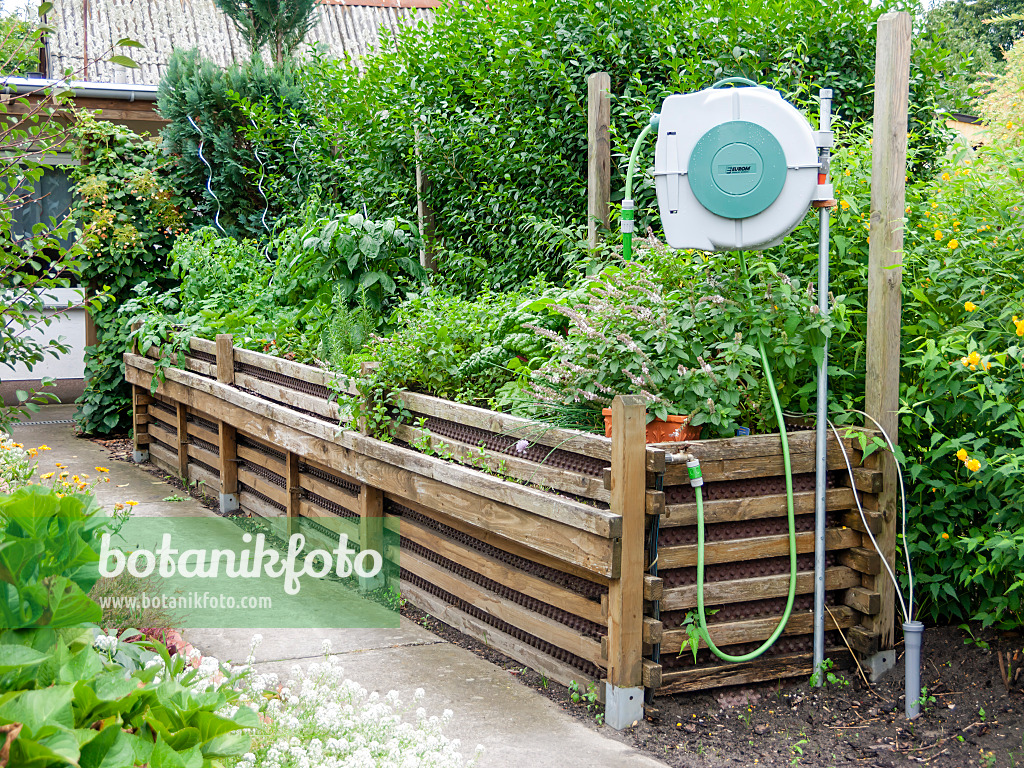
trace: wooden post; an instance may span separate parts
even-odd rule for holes
[[[133,433],[133,461],[141,463],[149,460],[149,442],[148,425],[149,421],[148,406],[152,401],[152,397],[141,387],[132,385]]]
[[[181,481],[187,485],[188,481],[188,454],[187,447],[188,443],[187,422],[187,406],[180,402],[176,404],[177,412],[176,424],[177,432],[178,469]]]
[[[610,139],[610,74],[603,72],[591,74],[588,78],[588,242],[590,250],[596,249],[600,243],[598,228],[609,226],[611,156]]]
[[[233,384],[234,380],[234,365],[233,338],[231,334],[217,334],[216,339],[216,357],[217,377],[218,383]]]
[[[219,421],[219,463],[220,485],[220,510],[222,515],[234,512],[239,509],[239,503],[237,443],[237,433],[235,427],[223,421]]]
[[[907,12],[884,14],[878,21],[875,79],[874,127],[873,136],[867,319],[867,341],[865,410],[883,426],[895,443],[898,439],[902,258],[908,116],[911,19]],[[876,537],[886,559],[894,566],[898,517],[897,485],[895,462],[891,456],[875,454],[868,459],[878,461],[883,473],[883,488],[875,500],[884,521],[882,532]],[[879,636],[881,649],[892,649],[894,641],[895,590],[889,579],[884,575],[864,577],[864,586],[881,595],[881,611],[867,620],[868,630]]]
[[[289,537],[296,532],[301,498],[301,492],[299,464],[300,455],[289,451],[286,455],[287,526],[287,532]]]
[[[608,595],[608,656],[606,702],[606,722],[617,730],[627,727],[642,716],[643,699],[642,682],[642,650],[646,471],[646,400],[641,396],[620,396],[615,397],[612,406],[611,511],[622,516],[621,561],[619,577],[611,582]]]
[[[376,550],[384,559],[384,525],[383,492],[379,489],[364,483],[360,485],[359,504],[359,542],[360,550]],[[372,579],[360,579],[360,585],[363,590],[370,591],[384,585],[384,574],[383,569],[380,574]]]
[[[420,253],[421,266],[427,270],[432,271],[436,268],[433,245],[435,220],[433,211],[425,200],[430,188],[430,180],[423,168],[420,149],[422,137],[417,126],[414,138],[417,207],[418,224],[423,244]]]

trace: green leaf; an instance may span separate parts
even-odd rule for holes
[[[145,46],[141,43],[137,41],[130,38],[122,38],[115,43],[115,47],[121,47],[144,48]]]
[[[138,68],[138,64],[134,60],[127,56],[123,55],[112,55],[109,59],[110,63],[128,68]]]

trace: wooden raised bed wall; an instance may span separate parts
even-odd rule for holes
[[[400,552],[384,551],[386,559],[399,561],[402,595],[417,607],[562,684],[605,680],[624,688],[643,686],[668,692],[809,673],[813,506],[812,433],[792,436],[801,560],[798,602],[786,634],[762,660],[744,665],[721,665],[702,652],[695,666],[679,625],[695,604],[695,507],[681,456],[688,452],[703,460],[708,528],[708,598],[714,638],[734,653],[768,636],[783,606],[787,576],[784,490],[777,435],[652,446],[644,445],[644,406],[635,398],[616,399],[612,438],[551,428],[547,425],[414,393],[400,395],[411,417],[398,427],[395,442],[382,442],[340,422],[335,383],[324,370],[232,347],[226,335],[213,342],[193,338],[185,369],[169,368],[154,390],[155,355],[125,354],[126,378],[132,384],[136,448],[162,469],[220,492],[223,507],[330,532],[345,532],[362,546],[382,549],[384,528],[399,534]],[[872,638],[858,625],[879,607],[877,595],[859,585],[878,569],[878,559],[863,547],[851,490],[843,485],[842,459],[833,440],[830,453],[829,595],[832,615],[857,650],[870,651]],[[876,494],[880,473],[859,468],[857,485]],[[657,529],[657,578],[649,556]]]

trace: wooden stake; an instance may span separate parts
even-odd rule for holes
[[[373,550],[379,552],[383,558],[385,553],[384,542],[384,493],[379,489],[364,483],[360,485],[359,506],[359,542],[360,550]],[[383,569],[378,578],[367,580],[362,586],[370,591],[384,584],[384,574]]]
[[[867,317],[867,341],[865,410],[881,424],[895,443],[898,439],[902,258],[908,116],[911,19],[907,12],[884,14],[878,21],[875,78],[875,89]],[[878,460],[883,473],[883,485],[876,504],[884,519],[883,530],[877,539],[885,558],[894,565],[899,510],[895,463],[890,455],[869,457]],[[887,576],[865,576],[864,586],[880,595],[880,612],[866,621],[869,629],[880,636],[881,649],[893,648],[895,588]]]
[[[420,149],[422,138],[418,128],[416,128],[414,139],[417,206],[418,225],[423,243],[420,254],[421,267],[432,272],[436,267],[434,257],[433,245],[435,220],[433,211],[426,202],[425,198],[430,189],[430,180],[423,168]]]
[[[296,524],[299,513],[302,489],[300,483],[299,454],[288,451],[286,457],[287,529],[289,537],[296,532]]]
[[[179,474],[183,482],[188,483],[188,457],[187,446],[188,442],[187,425],[187,406],[179,401],[176,405],[177,413],[176,423],[177,431],[178,469]]]
[[[239,507],[238,495],[239,491],[238,479],[237,434],[235,427],[223,421],[219,421],[219,461],[221,514],[237,511]]]
[[[132,386],[133,432],[133,449],[135,453],[134,457],[136,461],[147,461],[148,455],[144,459],[143,454],[148,454],[149,437],[148,432],[148,404],[153,400],[140,386]]]
[[[644,570],[646,410],[644,397],[619,395],[612,403],[612,475],[611,510],[622,516],[621,561],[620,577],[611,582],[608,595],[608,683],[621,688],[639,687],[642,679],[642,645]]]
[[[233,384],[234,380],[234,362],[233,339],[232,334],[218,334],[216,337],[216,344],[217,378],[218,382],[226,384]]]
[[[588,79],[588,242],[590,249],[596,249],[600,244],[599,227],[607,228],[609,224],[611,156],[610,141],[610,74],[603,72],[591,74]]]

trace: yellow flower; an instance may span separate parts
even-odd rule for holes
[[[943,238],[943,233],[939,230],[935,230],[934,235],[935,240],[942,240]]]
[[[966,462],[966,466],[969,471],[974,472],[978,471],[980,468],[980,462],[976,459],[971,459]]]
[[[985,361],[983,364],[983,368],[985,371],[989,371],[992,365],[990,361]]]
[[[41,476],[41,479],[46,480],[50,479],[54,476],[54,472],[50,472]]]
[[[944,532],[942,535],[942,539],[947,540],[949,539],[949,534]]]
[[[977,309],[977,305],[970,301],[966,301],[964,305],[964,309],[969,312],[973,312]]]
[[[943,173],[941,177],[943,181],[950,181],[951,177],[950,177],[949,173]]]
[[[846,210],[850,208],[850,204],[845,200],[841,200],[840,204],[843,210]]]
[[[26,452],[29,457],[35,458],[37,455],[37,449],[32,448],[34,449],[30,449]]]
[[[97,466],[95,469],[98,472],[105,473],[109,472],[109,469],[104,467]]]
[[[49,451],[52,449],[45,445],[41,445],[35,450],[42,451]]]
[[[965,449],[961,448],[956,452],[956,458],[962,462],[966,462],[968,458],[968,454]]]
[[[958,248],[959,244],[958,240],[954,238],[955,239],[951,239],[948,243],[948,248],[953,249]]]
[[[968,360],[969,364],[973,365],[977,365],[981,360],[980,354],[976,351],[972,351],[968,356]]]
[[[138,502],[133,500],[129,500],[125,502],[125,504],[132,507],[137,506]]]

